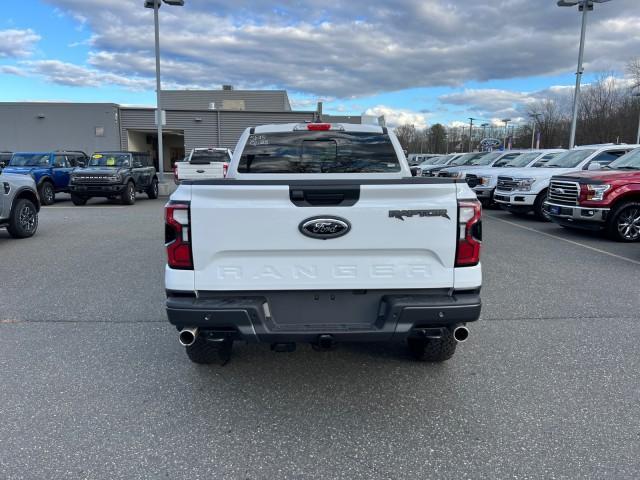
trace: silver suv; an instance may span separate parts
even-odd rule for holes
[[[38,225],[38,213],[40,209],[40,203],[34,179],[30,176],[9,174],[0,173],[0,228],[6,228],[9,234],[15,238],[25,238],[33,236],[36,232]]]

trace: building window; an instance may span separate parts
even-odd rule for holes
[[[244,100],[238,100],[224,99],[222,103],[222,109],[224,110],[228,110],[243,111],[246,109]]]
[[[105,131],[104,127],[95,127],[95,136],[98,137],[104,137],[105,135]]]

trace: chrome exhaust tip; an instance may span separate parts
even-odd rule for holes
[[[197,326],[192,328],[186,328],[182,329],[179,333],[179,341],[182,346],[186,347],[190,346],[194,344],[198,335],[198,330]]]
[[[461,343],[465,342],[468,339],[469,335],[469,331],[467,327],[463,326],[457,326],[453,331],[453,335],[456,342]]]

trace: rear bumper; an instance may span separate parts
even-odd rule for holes
[[[121,194],[125,190],[126,186],[122,184],[108,185],[83,185],[74,184],[69,187],[71,192],[78,195],[99,197],[100,196],[109,196]]]
[[[449,294],[445,291],[410,291],[406,292],[390,291],[246,292],[246,294],[200,293],[198,298],[177,292],[169,292],[167,302],[167,314],[170,322],[179,329],[186,327],[198,327],[202,330],[226,332],[237,339],[252,342],[316,342],[320,335],[330,335],[335,341],[354,342],[391,341],[402,340],[414,334],[416,328],[435,327],[448,327],[478,320],[481,309],[480,295],[478,290]]]
[[[571,226],[587,229],[596,230],[604,228],[610,211],[610,208],[588,208],[576,206],[570,206],[552,203],[553,202],[545,202],[544,209],[549,215],[550,219],[554,222],[562,225]]]

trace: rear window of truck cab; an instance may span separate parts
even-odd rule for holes
[[[229,161],[229,157],[226,151],[204,150],[195,150],[193,154],[190,159],[190,163],[197,164],[207,164],[212,163],[227,162]]]
[[[258,133],[249,136],[241,157],[238,168],[239,173],[291,174],[320,173],[376,173],[399,172],[401,168],[398,158],[388,134],[367,132],[315,131],[292,131],[294,132]]]

